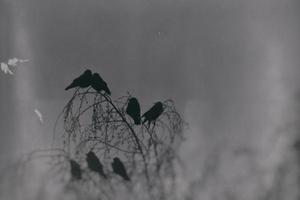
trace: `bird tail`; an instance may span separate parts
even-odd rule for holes
[[[108,95],[111,95],[111,92],[109,88],[107,87],[106,86],[105,91]]]
[[[71,84],[64,89],[67,90],[68,90],[74,87],[73,84]]]
[[[145,117],[144,120],[143,119],[142,124],[144,124],[147,120]]]
[[[107,177],[103,172],[99,172],[100,175],[105,179],[107,179]]]
[[[136,118],[135,117],[134,122],[136,125],[140,125],[141,123],[141,118]]]
[[[148,127],[147,127],[149,130],[151,122],[149,119],[145,118],[142,123],[142,124],[146,124],[144,123],[148,122]]]
[[[130,176],[124,176],[124,180],[129,181],[130,181],[132,180],[128,177]]]

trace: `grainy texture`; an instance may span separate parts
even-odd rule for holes
[[[237,199],[241,200],[266,199],[297,199],[299,155],[293,145],[299,136],[299,103],[300,51],[299,2],[295,0],[212,1],[208,0],[117,0],[113,1],[95,0],[50,1],[30,0],[0,0],[0,62],[5,62],[14,57],[31,60],[15,67],[13,77],[0,72],[0,114],[0,169],[4,168],[23,154],[39,148],[47,148],[51,142],[54,124],[57,116],[72,94],[63,91],[72,79],[88,67],[104,76],[112,92],[112,97],[118,97],[129,91],[141,101],[141,110],[146,111],[153,103],[163,99],[171,98],[189,126],[185,133],[186,139],[180,152],[186,166],[186,174],[189,179],[195,179],[196,196],[200,199]],[[42,183],[29,176],[32,183],[26,186],[28,199],[38,198],[34,189]],[[44,123],[40,123],[34,111],[39,110],[43,116]],[[54,192],[45,192],[43,199],[53,199]],[[70,187],[65,199],[72,198],[74,191]],[[37,164],[32,173],[37,175],[42,165]],[[14,199],[25,199],[21,189]],[[59,191],[59,187],[55,186],[50,191]]]

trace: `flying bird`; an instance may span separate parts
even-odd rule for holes
[[[12,58],[10,59],[9,59],[7,64],[11,66],[16,67],[18,63],[24,63],[30,61],[27,59],[20,59],[16,58]]]
[[[130,98],[126,109],[126,113],[133,119],[135,124],[138,125],[142,124],[141,123],[141,116],[140,116],[141,114],[140,105],[137,99],[133,97],[131,98]]]
[[[163,104],[160,102],[158,102],[154,104],[148,111],[144,113],[142,117],[144,117],[143,124],[148,121],[148,127],[150,127],[150,123],[153,122],[155,122],[159,116],[163,113],[164,109],[163,108]]]
[[[11,58],[13,59],[9,59],[7,64],[13,66],[17,66],[17,64],[19,60],[18,58]]]
[[[86,159],[89,169],[100,174],[103,178],[107,178],[105,174],[104,175],[103,166],[100,161],[96,155],[93,151],[89,151],[87,155]]]
[[[35,114],[36,114],[42,124],[44,122],[43,117],[41,113],[38,109],[34,109]]]
[[[101,77],[98,73],[94,73],[92,76],[92,81],[91,85],[93,89],[94,88],[97,92],[101,92],[102,90],[109,95],[111,95],[111,92],[107,85],[107,84]]]
[[[128,175],[125,167],[121,160],[117,157],[116,156],[113,160],[112,166],[114,173],[115,173],[122,177],[124,180],[129,181],[130,181],[130,179]]]
[[[13,59],[9,59],[7,63],[1,62],[1,70],[6,74],[14,75],[12,74],[14,74],[9,67],[10,66],[16,67],[18,63],[22,63],[30,61],[28,59],[24,59],[12,58]]]
[[[79,164],[74,160],[70,159],[70,163],[71,171],[72,178],[77,179],[75,180],[80,180],[82,177],[82,172]]]
[[[1,70],[6,74],[14,75],[12,74],[14,74],[9,68],[7,64],[2,62],[1,65]]]
[[[91,84],[92,74],[91,70],[88,69],[84,71],[84,73],[77,78],[74,79],[70,85],[65,88],[65,90],[69,90],[69,89],[77,87],[84,88],[89,87]]]

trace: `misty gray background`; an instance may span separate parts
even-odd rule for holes
[[[234,198],[241,199],[295,199],[297,194],[298,163],[291,146],[298,134],[298,96],[300,69],[300,28],[300,2],[296,0],[226,0],[53,0],[49,1],[33,0],[0,0],[0,61],[4,62],[13,57],[30,59],[30,62],[21,64],[13,69],[16,75],[12,76],[0,72],[0,110],[1,114],[0,127],[0,167],[33,149],[49,147],[55,119],[73,92],[64,92],[64,87],[87,67],[99,72],[107,82],[112,92],[112,97],[119,97],[128,91],[141,100],[143,110],[149,108],[153,102],[170,98],[175,101],[178,109],[189,125],[185,132],[186,140],[180,151],[187,168],[187,178],[192,179],[198,177],[205,182],[201,185],[200,196],[204,199]],[[45,123],[41,124],[34,112],[35,107],[43,114]],[[283,167],[283,175],[278,182],[278,173]],[[279,194],[271,193],[278,187]]]

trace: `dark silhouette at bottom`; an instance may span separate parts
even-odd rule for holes
[[[115,173],[122,177],[124,180],[129,181],[130,181],[130,179],[128,175],[125,167],[121,160],[119,158],[115,157],[113,160],[112,166],[114,173]]]
[[[88,152],[86,159],[88,166],[90,170],[96,172],[104,178],[106,179],[107,178],[105,174],[104,175],[103,166],[102,164],[96,155],[93,151],[89,151],[91,152]]]
[[[82,177],[82,172],[79,164],[75,161],[71,159],[70,160],[71,174],[72,178],[76,180],[80,180]]]

